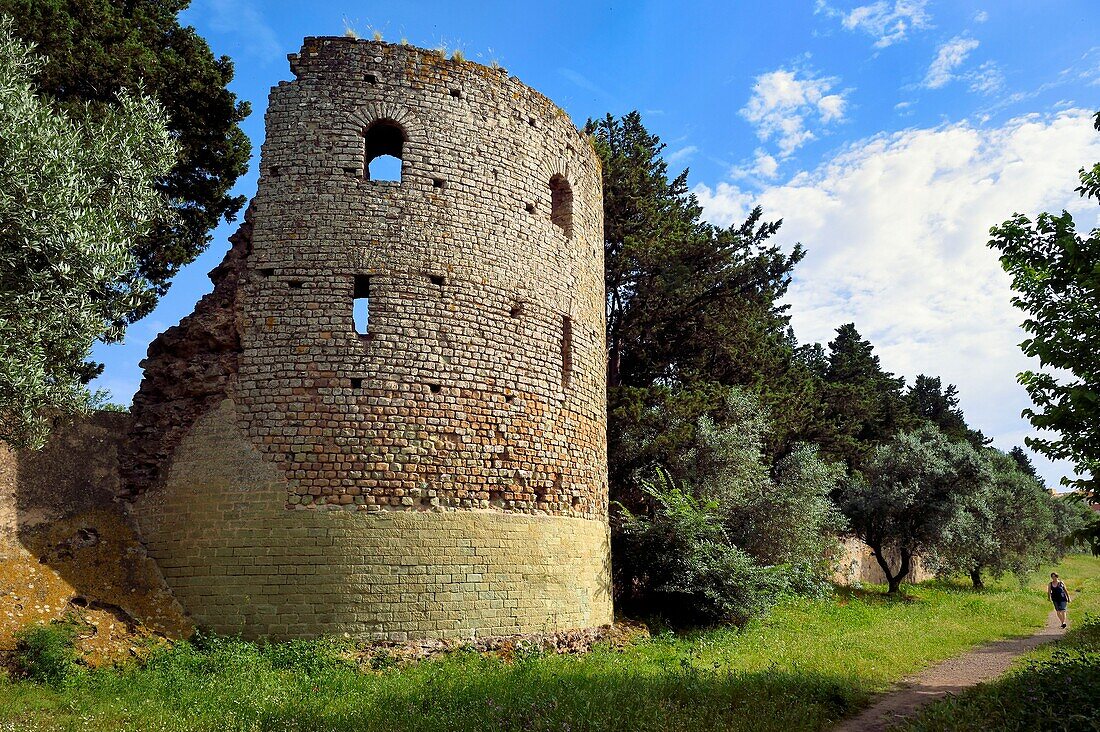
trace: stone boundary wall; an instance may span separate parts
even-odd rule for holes
[[[135,499],[135,508],[150,554],[156,559],[175,594],[199,626],[225,633],[282,638],[346,633],[361,639],[465,638],[539,632],[603,625],[612,622],[608,525],[584,519],[484,511],[412,512],[287,511],[282,504],[287,484],[276,467],[255,450],[239,427],[234,405],[228,398],[216,409],[200,418],[179,444],[167,482]]]
[[[850,538],[842,541],[842,552],[837,561],[837,570],[833,578],[835,582],[846,585],[859,584],[887,584],[886,577],[869,547],[858,539]],[[911,583],[922,582],[935,576],[925,568],[919,557],[915,557],[909,574],[904,581]]]

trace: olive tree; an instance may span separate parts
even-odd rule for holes
[[[54,415],[86,411],[93,399],[86,385],[99,369],[87,361],[95,340],[121,340],[126,317],[152,286],[141,274],[133,249],[135,242],[158,223],[170,219],[169,204],[154,183],[173,166],[177,149],[167,129],[164,113],[156,103],[140,95],[120,94],[114,107],[85,116],[76,111],[63,113],[38,94],[32,79],[42,63],[29,46],[13,37],[10,20],[0,16],[0,439],[17,447],[42,445]]]
[[[977,495],[992,477],[986,460],[967,442],[952,442],[937,427],[926,425],[911,432],[903,432],[873,450],[865,460],[863,473],[854,476],[838,494],[840,508],[850,522],[851,531],[869,546],[887,578],[890,593],[896,593],[912,568],[914,559],[938,549],[945,540],[945,528],[966,521],[968,505],[979,499]]]

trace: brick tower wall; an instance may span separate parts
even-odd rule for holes
[[[529,632],[604,624],[612,619],[608,568],[602,203],[598,157],[562,111],[506,73],[411,47],[339,38],[310,38],[290,62],[296,78],[271,90],[257,195],[215,293],[175,337],[150,349],[145,378],[171,384],[144,384],[135,403],[135,422],[149,435],[158,415],[171,415],[178,428],[154,450],[129,487],[143,536],[177,596],[201,626],[249,635],[304,636],[328,632],[398,638]],[[401,157],[400,181],[372,180],[367,159],[377,153]],[[192,388],[187,364],[210,361],[216,368]],[[370,311],[365,326],[352,318],[356,299]],[[217,344],[218,359],[195,356],[205,343]],[[229,322],[240,344],[223,334]]]

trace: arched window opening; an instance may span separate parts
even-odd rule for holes
[[[564,176],[557,174],[551,178],[549,183],[551,194],[551,222],[560,228],[567,238],[571,238],[573,231],[573,198],[571,186]]]
[[[365,179],[375,181],[401,181],[403,148],[406,136],[400,126],[389,120],[381,120],[371,125],[365,132]]]

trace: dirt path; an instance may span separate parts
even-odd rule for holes
[[[896,690],[885,693],[870,707],[859,715],[844,722],[834,728],[832,732],[883,732],[904,719],[912,716],[921,707],[950,693],[958,693],[967,688],[1005,673],[1018,656],[1062,635],[1064,631],[1060,628],[1055,614],[1051,612],[1044,627],[1031,636],[1004,640],[978,647],[964,654],[942,662],[902,681]]]

